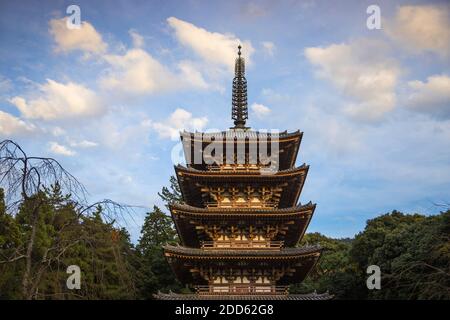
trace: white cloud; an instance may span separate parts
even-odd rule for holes
[[[80,50],[89,54],[99,54],[105,52],[108,46],[103,41],[101,36],[90,23],[83,21],[79,29],[69,29],[66,25],[66,18],[62,18],[60,19],[53,19],[49,21],[50,29],[50,33],[53,37],[56,44],[55,52],[67,52],[75,50]]]
[[[68,148],[67,147],[57,143],[58,142],[50,142],[49,144],[49,148],[52,153],[65,156],[73,156],[77,153],[76,152]]]
[[[188,61],[181,61],[178,65],[178,73],[173,72],[163,65],[146,51],[139,48],[129,49],[124,55],[105,55],[104,59],[109,63],[111,67],[105,76],[100,79],[100,84],[103,88],[133,94],[145,94],[157,92],[163,92],[186,88],[197,88],[204,89],[208,87],[200,72]]]
[[[269,41],[263,41],[265,42],[261,42],[261,44],[266,55],[270,56],[270,57],[274,56],[274,55],[276,48],[274,43]]]
[[[0,110],[0,136],[8,138],[13,137],[11,136],[26,134],[35,131],[35,126],[24,121],[8,113],[4,112]]]
[[[207,83],[198,69],[199,69],[192,61],[184,60],[179,62],[177,66],[181,74],[176,78],[183,79],[184,86],[189,86],[204,89],[210,88],[212,86]]]
[[[400,71],[395,61],[388,59],[384,52],[382,43],[363,41],[356,41],[348,44],[333,44],[325,48],[319,47],[311,47],[305,49],[305,55],[309,62],[317,67],[316,74],[319,78],[325,79],[329,81],[345,96],[351,99],[345,110],[348,114],[362,120],[375,120],[379,119],[386,113],[390,111],[394,108],[396,100],[395,90]]]
[[[62,128],[57,126],[55,127],[51,130],[51,134],[56,137],[62,136],[66,134],[66,131]]]
[[[450,55],[450,22],[449,6],[440,6],[424,5],[422,6],[402,6],[398,8],[395,18],[391,21],[387,20],[385,29],[387,34],[392,38],[414,52],[431,51],[446,57]]]
[[[81,140],[83,141],[76,142],[74,141],[70,143],[70,146],[76,148],[92,148],[98,146],[98,143],[92,141],[86,140]]]
[[[231,70],[234,68],[234,63],[237,53],[237,47],[240,43],[242,47],[242,53],[246,60],[250,63],[250,58],[254,51],[250,41],[245,41],[241,40],[232,34],[225,34],[214,32],[210,32],[205,29],[196,26],[188,22],[172,17],[167,19],[168,24],[174,29],[176,38],[181,44],[191,49],[205,61],[214,65],[224,66]]]
[[[410,90],[410,93],[406,102],[408,107],[416,111],[430,114],[439,117],[450,118],[450,77],[443,75],[435,75],[427,78],[426,83],[418,80],[408,82],[408,86]]]
[[[251,109],[255,114],[258,118],[262,118],[270,114],[271,113],[271,109],[264,105],[262,104],[254,103],[251,105]]]
[[[169,138],[173,140],[179,139],[180,131],[185,130],[192,131],[199,130],[197,131],[203,130],[209,120],[206,117],[194,118],[191,113],[181,108],[177,108],[169,117],[168,119],[162,122],[157,122],[152,124],[153,129],[157,131],[159,136],[162,138]]]
[[[149,54],[145,50],[139,49],[132,49],[127,51],[124,55],[105,55],[104,58],[111,66],[108,75],[100,79],[101,86],[108,89],[119,90],[130,93],[140,94],[147,93],[151,93],[160,90],[167,90],[177,82],[173,74]]]
[[[129,30],[129,33],[132,39],[133,45],[136,48],[140,48],[144,46],[144,40],[143,36],[138,33],[134,30]]]
[[[99,99],[93,91],[77,83],[69,82],[66,84],[60,83],[47,78],[47,83],[39,86],[39,92],[28,99],[18,96],[8,100],[19,109],[22,115],[26,118],[50,120],[85,117],[97,115],[103,111],[103,107]]]

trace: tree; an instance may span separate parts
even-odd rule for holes
[[[141,230],[141,236],[139,240],[139,247],[144,254],[145,254],[148,249],[151,248],[163,245],[167,243],[177,243],[177,234],[174,228],[173,223],[171,217],[162,212],[160,208],[156,206],[154,206],[152,211],[147,214],[145,218],[143,226]]]
[[[10,261],[13,257],[17,256],[17,248],[23,247],[20,225],[15,221],[14,217],[8,214],[6,210],[6,206],[4,196],[4,190],[0,188],[0,261]],[[0,263],[0,299],[18,299],[22,297],[18,289],[20,286],[20,279],[17,275],[17,266],[12,263]]]
[[[61,166],[57,160],[50,158],[28,156],[18,144],[8,139],[0,143],[0,185],[6,192],[1,191],[0,219],[2,223],[0,230],[0,286],[1,297],[32,299],[52,297],[65,298],[73,296],[99,298],[105,296],[84,292],[83,294],[64,291],[65,277],[60,276],[70,264],[70,260],[74,260],[83,266],[83,258],[90,258],[100,256],[99,261],[106,262],[115,261],[114,269],[102,269],[100,263],[94,265],[94,271],[118,269],[121,257],[114,253],[114,245],[107,241],[114,229],[113,224],[117,216],[127,212],[130,207],[116,203],[108,199],[87,205],[84,186],[73,176]],[[104,292],[108,291],[113,280],[105,287],[103,273],[101,278],[95,278],[93,283],[100,283]],[[92,225],[96,226],[94,234],[87,232]],[[124,277],[123,268],[116,272],[119,277]],[[104,224],[99,214],[111,222]],[[83,270],[88,274],[90,269]],[[108,254],[108,250],[112,252],[112,256]],[[17,285],[20,278],[21,286]],[[128,289],[123,291],[132,292]],[[122,250],[117,251],[121,254]]]
[[[174,228],[171,218],[163,212],[155,205],[153,211],[149,212],[145,218],[144,224],[141,230],[141,236],[137,247],[141,255],[144,270],[141,275],[140,293],[143,298],[151,298],[153,293],[155,293],[159,290],[167,291],[168,290],[181,290],[181,285],[177,280],[165,258],[162,246],[167,243],[174,244],[178,242],[177,234]]]
[[[169,205],[172,203],[178,202],[182,202],[183,200],[182,194],[177,180],[175,176],[171,176],[170,179],[170,184],[169,188],[164,186],[161,191],[162,192],[158,192],[158,194],[165,203],[166,208],[169,209]]]
[[[380,267],[382,274],[381,280],[382,289],[370,291],[368,297],[374,299],[450,299],[450,210],[437,215],[428,217],[416,214],[412,215],[406,215],[394,210],[391,214],[383,215],[368,221],[365,230],[356,236],[351,252],[351,257],[359,264],[360,274],[364,273],[368,265],[374,264]]]
[[[291,293],[309,293],[313,291],[322,292],[329,291],[337,299],[356,299],[361,298],[364,280],[355,276],[356,264],[350,260],[349,252],[352,245],[351,239],[335,239],[327,237],[319,233],[307,233],[299,244],[300,246],[309,245],[319,245],[323,248],[321,256],[315,267],[301,284],[291,286]]]

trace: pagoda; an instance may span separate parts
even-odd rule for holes
[[[170,204],[170,210],[180,241],[179,245],[164,245],[165,256],[180,282],[193,288],[195,292],[190,294],[159,293],[154,296],[158,299],[173,300],[212,299],[257,299],[322,300],[331,298],[330,294],[289,294],[289,285],[302,282],[318,261],[321,251],[319,246],[297,246],[304,234],[313,215],[316,205],[311,203],[303,204],[297,203],[310,166],[304,165],[294,167],[302,138],[302,132],[266,132],[254,131],[245,126],[248,117],[247,98],[247,82],[245,76],[245,63],[240,50],[235,62],[235,76],[233,82],[232,105],[232,117],[235,126],[223,132],[208,133],[183,131],[181,135],[187,166],[176,165],[175,170],[183,198],[183,202]]]

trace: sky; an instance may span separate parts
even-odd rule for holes
[[[375,1],[42,1],[2,1],[0,8],[0,139],[11,139],[19,143],[30,155],[54,157],[86,186],[91,201],[109,198],[119,202],[151,208],[162,203],[157,194],[174,172],[173,165],[179,161],[179,130],[224,130],[231,126],[231,88],[236,47],[240,43],[246,60],[249,103],[249,126],[256,130],[273,129],[305,132],[296,164],[308,163],[310,168],[300,201],[318,203],[309,231],[336,237],[351,237],[363,229],[367,220],[396,209],[406,213],[437,214],[442,208],[437,205],[450,202],[450,5],[448,1],[376,1],[380,11],[381,29],[369,29],[367,8]],[[133,217],[122,222],[136,241],[145,215],[145,209],[138,209]],[[66,9],[73,3],[80,8],[81,25],[79,29],[68,28]]]

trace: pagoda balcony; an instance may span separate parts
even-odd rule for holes
[[[249,250],[255,249],[272,250],[279,250],[283,247],[284,241],[276,241],[240,240],[226,240],[222,241],[201,241],[201,247],[203,250],[207,250],[228,249],[226,248]]]
[[[238,201],[232,201],[234,200],[227,202],[206,202],[206,207],[209,208],[264,208],[273,209],[277,207],[277,203],[269,201],[262,202]]]
[[[237,164],[217,165],[209,165],[207,166],[207,170],[211,171],[230,172],[240,172],[244,171],[251,172],[255,171],[260,170],[263,168],[267,168],[271,167],[267,165],[250,164],[246,163],[248,164]]]
[[[250,294],[267,295],[286,295],[289,293],[288,286],[261,285],[249,284],[219,284],[215,285],[196,286],[195,288],[198,295],[246,295]]]

